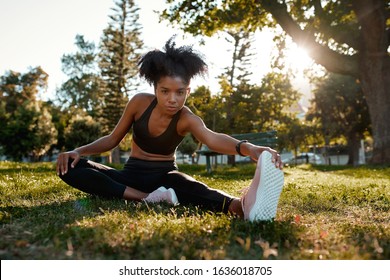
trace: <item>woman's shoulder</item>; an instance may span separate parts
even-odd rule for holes
[[[180,119],[178,125],[178,130],[180,135],[185,135],[190,132],[195,133],[201,131],[205,126],[205,125],[202,119],[191,111],[187,106],[184,106],[181,112]]]
[[[140,102],[144,101],[145,102],[152,101],[155,97],[155,95],[150,93],[137,93],[130,99],[130,103],[131,101],[136,102]]]
[[[195,122],[203,121],[201,119],[201,118],[192,112],[191,109],[186,106],[184,106],[181,112],[180,119],[183,120],[184,123],[188,124],[192,124]]]
[[[189,107],[185,106],[184,105],[181,111],[181,117],[189,117],[196,116],[191,110]]]
[[[128,102],[130,106],[134,106],[137,108],[141,109],[144,107],[149,105],[155,97],[155,95],[154,94],[146,93],[136,93]]]
[[[136,120],[142,113],[150,104],[155,97],[155,95],[148,93],[137,93],[129,100],[127,105],[126,108],[126,112],[133,114],[135,116]]]

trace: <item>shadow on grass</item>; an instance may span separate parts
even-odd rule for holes
[[[55,251],[64,245],[60,237],[67,228],[71,224],[78,220],[85,218],[92,218],[102,214],[98,207],[92,206],[99,202],[94,198],[87,197],[72,201],[60,202],[36,206],[20,206],[0,207],[0,233],[2,237],[0,241],[0,257],[3,259],[46,259],[55,258]],[[65,241],[65,249],[66,247],[66,239]]]
[[[202,211],[195,207],[178,207],[172,208],[167,205],[155,205],[151,206],[141,203],[125,203],[121,201],[102,200],[94,197],[87,197],[77,200],[32,207],[6,207],[0,208],[2,215],[0,233],[2,237],[0,244],[0,258],[5,259],[288,259],[295,247],[300,229],[290,221],[260,222],[252,223],[230,216]]]
[[[366,259],[379,259],[390,260],[390,236],[388,232],[383,226],[374,223],[371,225],[354,225],[344,226],[342,230],[349,238],[349,243],[359,249],[359,255]]]

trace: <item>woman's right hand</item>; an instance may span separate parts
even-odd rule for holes
[[[56,167],[57,175],[63,175],[67,173],[68,171],[68,165],[69,159],[73,159],[71,166],[73,169],[80,159],[80,155],[77,151],[73,150],[73,151],[64,152],[59,154]]]

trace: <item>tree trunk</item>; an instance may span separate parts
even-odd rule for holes
[[[372,126],[372,131],[374,142],[373,156],[370,163],[381,164],[390,163],[390,59],[388,55],[387,48],[389,44],[389,39],[386,30],[386,17],[381,0],[359,0],[354,3],[354,9],[361,25],[360,43],[361,49],[359,53],[360,79],[362,87],[369,109]]]
[[[349,156],[347,165],[348,164],[349,165],[357,166],[359,163],[359,155],[360,143],[360,139],[358,135],[350,135],[348,138],[348,156]]]
[[[371,161],[371,163],[378,164],[390,163],[390,81],[390,69],[386,70],[385,69],[381,70],[371,62],[365,61],[366,68],[362,70],[362,74],[361,83],[366,97],[367,103],[369,109],[372,126],[372,133],[374,141],[373,154]]]
[[[360,26],[360,37],[359,48],[356,55],[343,55],[334,51],[330,50],[327,46],[323,46],[316,42],[314,35],[301,29],[301,28],[288,12],[286,3],[280,3],[277,1],[265,0],[263,1],[257,1],[262,3],[262,7],[272,14],[278,23],[292,38],[299,45],[304,45],[307,49],[311,50],[310,56],[318,63],[325,67],[328,71],[341,74],[350,75],[359,79],[369,108],[374,142],[373,155],[370,163],[381,164],[390,163],[390,58],[387,51],[389,44],[389,35],[386,28],[387,12],[385,6],[386,1],[380,0],[358,0],[352,1],[353,5],[353,9],[357,16]]]

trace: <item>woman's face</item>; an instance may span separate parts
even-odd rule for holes
[[[190,92],[189,84],[187,84],[179,77],[164,76],[157,83],[155,89],[155,93],[158,102],[158,106],[166,113],[170,115],[173,115],[179,111],[183,107],[188,96]]]

